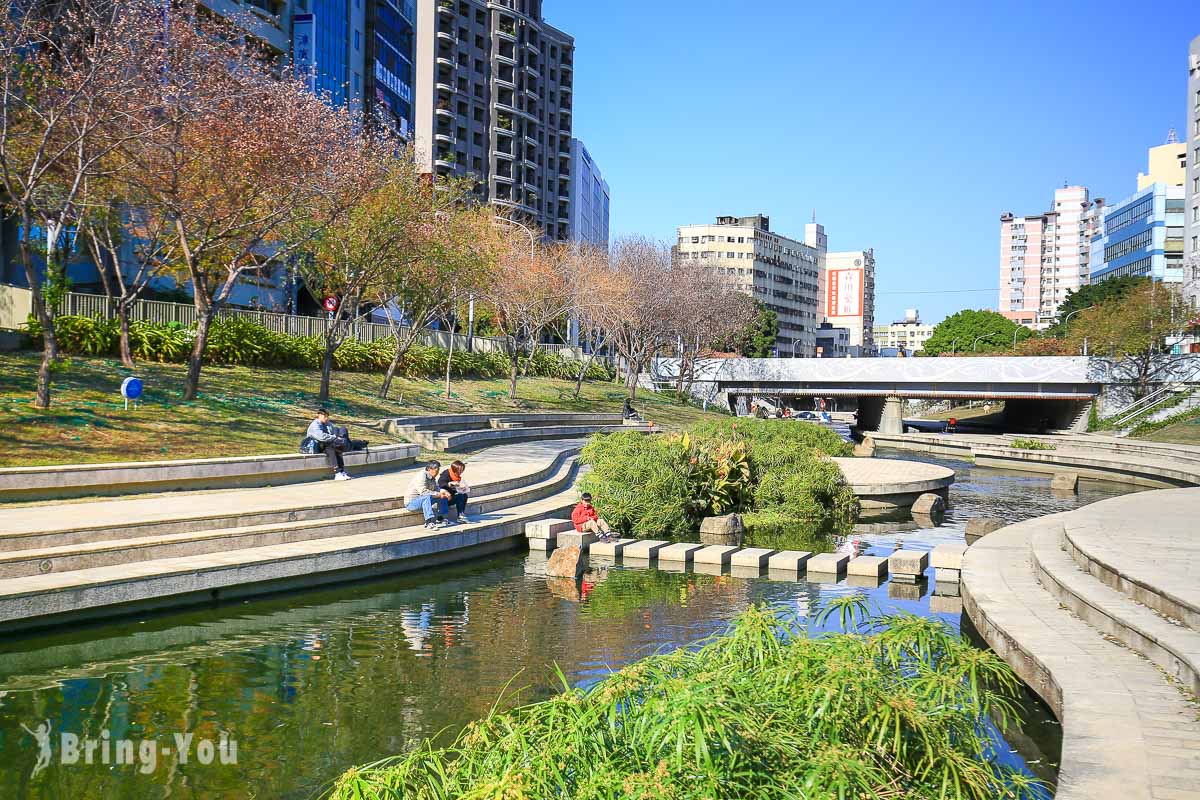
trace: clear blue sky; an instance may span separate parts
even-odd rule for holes
[[[1068,179],[1111,201],[1133,193],[1149,147],[1163,143],[1171,126],[1184,136],[1187,44],[1200,30],[1198,0],[1046,0],[964,4],[978,8],[948,10],[944,1],[698,0],[544,0],[545,18],[577,38],[574,134],[584,140],[612,187],[612,235],[640,233],[673,240],[677,225],[710,221],[718,215],[768,213],[774,230],[800,239],[814,207],[834,249],[875,248],[877,262],[877,319],[889,320],[916,306],[933,323],[960,309],[997,306],[999,214],[1007,210],[1027,215],[1048,209],[1054,189]],[[983,288],[989,292],[949,294],[945,290]]]

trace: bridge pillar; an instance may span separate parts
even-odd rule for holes
[[[878,429],[880,433],[889,434],[900,434],[904,433],[903,416],[903,400],[897,396],[890,396],[885,399],[882,415]]]

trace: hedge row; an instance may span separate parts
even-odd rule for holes
[[[211,327],[204,360],[209,364],[307,369],[319,369],[324,351],[321,337],[295,337],[273,331],[252,320],[235,318],[215,320]],[[135,320],[130,326],[130,341],[135,359],[168,363],[181,363],[187,361],[195,336],[194,328]],[[115,356],[119,354],[119,328],[116,320],[75,316],[59,316],[55,326],[61,350],[70,355]],[[394,356],[394,340],[384,338],[367,344],[348,338],[335,353],[335,368],[342,371],[384,372]],[[508,376],[510,367],[508,355],[498,352],[471,352],[456,350],[451,359],[451,375],[490,378]],[[401,362],[399,375],[413,379],[434,378],[444,375],[447,353],[446,349],[414,344]],[[528,372],[535,376],[574,380],[582,364],[539,349]],[[610,380],[613,374],[606,366],[593,362],[586,376],[589,380]],[[40,330],[35,321],[30,321],[29,334],[40,339]]]

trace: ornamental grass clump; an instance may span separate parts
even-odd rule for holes
[[[334,783],[331,800],[523,798],[719,800],[723,798],[889,799],[964,798],[975,800],[1036,797],[1041,788],[1034,779],[1001,763],[991,724],[1014,723],[1018,680],[996,655],[975,649],[940,621],[907,615],[862,617],[858,597],[833,603],[824,616],[839,615],[852,632],[809,636],[802,626],[797,634],[769,609],[753,607],[737,619],[729,631],[698,644],[634,663],[586,690],[570,688],[552,699],[489,715],[465,728],[450,746],[440,749],[428,741],[406,755],[348,771]]]
[[[600,514],[621,532],[643,538],[696,541],[702,519],[736,512],[745,515],[749,543],[759,545],[755,538],[769,535],[780,541],[780,533],[801,524],[805,529],[830,531],[850,525],[856,520],[860,504],[830,456],[848,455],[852,447],[833,432],[821,426],[801,422],[724,420],[699,424],[685,434],[648,437],[634,432],[594,437],[583,449],[582,460],[591,469],[582,480],[582,490],[592,494]]]

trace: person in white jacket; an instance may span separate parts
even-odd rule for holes
[[[444,505],[441,501],[448,500],[448,493],[438,487],[437,482],[440,465],[438,461],[430,461],[423,470],[416,473],[406,488],[405,497],[406,509],[410,511],[421,510],[425,521],[425,527],[431,529],[440,528],[445,522],[443,509]],[[435,513],[435,503],[438,507]]]

